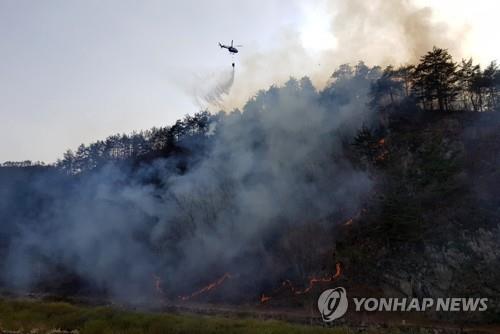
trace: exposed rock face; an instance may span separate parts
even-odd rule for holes
[[[350,265],[351,279],[380,289],[384,295],[401,295],[411,297],[478,297],[489,298],[489,312],[479,313],[441,314],[440,316],[459,318],[463,320],[493,320],[500,312],[500,172],[500,117],[495,114],[480,115],[462,114],[441,116],[430,115],[417,119],[392,119],[384,139],[386,158],[383,162],[369,165],[378,181],[377,190],[365,213],[346,233],[346,239],[340,238],[339,255]]]

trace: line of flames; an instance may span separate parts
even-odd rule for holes
[[[296,295],[300,295],[308,293],[317,283],[330,283],[337,280],[341,276],[343,271],[343,267],[341,263],[337,261],[336,266],[336,271],[334,275],[326,277],[320,278],[314,277],[310,278],[309,283],[307,287],[303,289],[299,289],[294,286],[291,281],[287,280],[282,283],[282,287],[286,287],[291,290],[292,293]],[[265,303],[272,299],[272,297],[264,294],[262,294],[260,300],[261,303]],[[277,293],[276,289],[274,293]]]
[[[283,287],[287,287],[293,294],[298,295],[306,294],[318,283],[330,283],[338,279],[342,275],[343,267],[341,263],[337,261],[336,266],[336,271],[334,275],[321,278],[313,277],[309,279],[309,285],[303,289],[296,288],[290,280],[286,280],[282,283],[281,287],[274,291],[273,294],[279,292]],[[198,290],[186,295],[179,295],[178,298],[183,301],[189,300],[195,297],[210,291],[222,285],[226,281],[236,276],[226,272],[221,277]],[[153,275],[155,289],[159,295],[163,297],[165,294],[162,285],[162,279],[157,275]],[[366,209],[363,209],[342,225],[352,225],[355,218],[359,217],[361,213],[366,211]],[[260,298],[260,303],[265,303],[272,299],[272,297],[264,294],[262,294]],[[378,144],[382,146],[385,144],[385,139],[381,139]]]
[[[197,295],[203,294],[216,288],[226,281],[227,280],[233,278],[234,276],[229,273],[225,273],[225,274],[215,281],[192,293],[188,295],[180,296],[177,297],[183,301],[189,300],[194,297],[199,296]]]
[[[287,280],[282,283],[282,287],[288,288],[292,293],[296,295],[300,295],[308,293],[316,284],[321,283],[329,283],[334,281],[338,279],[342,274],[343,269],[341,263],[336,263],[336,271],[334,275],[327,277],[320,278],[314,277],[310,278],[309,284],[306,288],[302,289],[296,288],[290,280]],[[184,295],[179,295],[178,298],[183,301],[186,301],[215,289],[221,285],[226,281],[234,277],[235,276],[229,273],[225,273],[221,277],[205,286],[195,291],[190,294]],[[156,275],[153,275],[155,287],[155,289],[159,295],[164,296],[164,292],[162,286],[162,282],[160,277]],[[273,298],[262,293],[260,300],[261,303],[265,303]]]
[[[225,282],[225,281],[234,277],[235,276],[229,273],[225,273],[225,274],[213,282],[212,282],[198,290],[191,293],[187,295],[179,295],[178,298],[183,301],[186,301],[199,295],[203,294],[216,288]],[[153,275],[155,289],[158,294],[162,297],[164,296],[164,291],[162,287],[162,282],[161,278],[157,275]]]

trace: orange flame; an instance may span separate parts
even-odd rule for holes
[[[228,279],[230,279],[234,277],[229,273],[225,273],[225,274],[215,281],[196,291],[188,295],[180,296],[177,297],[183,301],[189,300],[197,296],[205,293],[214,289],[219,286],[225,281]]]
[[[271,299],[271,297],[269,296],[264,295],[266,294],[262,294],[260,300],[261,303],[265,303]]]
[[[290,281],[286,281],[283,283],[287,282],[294,293],[298,295],[303,294],[308,292],[313,288],[315,284],[320,283],[324,283],[331,282],[339,278],[342,273],[342,266],[339,262],[337,263],[336,264],[336,273],[332,276],[324,278],[320,278],[312,277],[309,281],[309,286],[306,288],[302,290],[298,290],[292,285]]]
[[[287,280],[282,283],[282,287],[288,287],[294,295],[300,295],[308,293],[317,283],[327,283],[332,282],[338,279],[342,275],[343,269],[341,262],[336,262],[336,273],[332,276],[321,278],[312,277],[309,281],[309,285],[304,289],[301,290],[296,288],[291,281]],[[261,303],[265,303],[269,301],[272,297],[262,294],[260,299]]]
[[[388,153],[389,153],[387,149],[383,148],[382,152],[376,157],[375,156],[375,160],[379,162],[382,161],[386,160],[387,158]],[[378,146],[380,147],[384,147],[386,143],[386,142],[385,138],[383,138],[378,141]]]

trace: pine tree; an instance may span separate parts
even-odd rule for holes
[[[474,91],[474,82],[481,74],[480,65],[474,65],[471,57],[469,60],[462,59],[461,63],[457,72],[458,80],[459,87],[461,87],[460,98],[463,109],[467,111],[470,110],[479,111],[478,106],[477,99],[476,95]]]
[[[456,65],[447,50],[434,47],[432,51],[428,52],[425,56],[422,57],[420,62],[415,69],[414,76],[414,84],[413,89],[417,98],[421,100],[423,108],[433,110],[435,109],[435,104],[437,101],[438,110],[443,111],[447,111],[451,110],[454,101],[458,93],[457,80]]]

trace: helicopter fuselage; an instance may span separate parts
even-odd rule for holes
[[[231,45],[224,45],[220,43],[219,42],[219,46],[222,48],[224,48],[228,49],[229,52],[234,54],[237,53],[238,53],[238,49],[232,45],[232,42]]]

